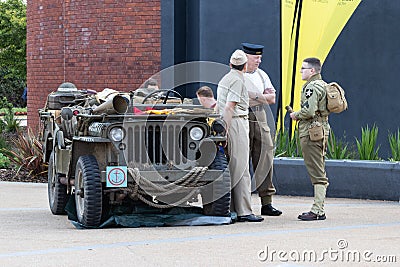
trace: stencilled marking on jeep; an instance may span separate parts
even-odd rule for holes
[[[76,141],[86,142],[95,143],[109,143],[111,142],[110,139],[99,137],[73,137],[73,140]]]
[[[86,142],[96,142],[94,138],[86,137],[81,137],[80,140]]]

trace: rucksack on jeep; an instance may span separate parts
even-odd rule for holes
[[[331,82],[331,83],[326,84],[325,88],[326,92],[327,104],[327,108],[329,112],[337,113],[341,113],[342,111],[347,110],[348,106],[347,101],[345,97],[345,93],[343,89],[340,85],[335,82]]]

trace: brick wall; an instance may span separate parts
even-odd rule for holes
[[[27,63],[28,103],[28,126],[36,131],[38,124],[38,109],[44,106],[48,93],[55,91],[62,82],[72,82],[80,89],[92,89],[100,91],[106,88],[112,88],[116,90],[127,91],[136,89],[148,78],[160,70],[161,60],[161,19],[160,0],[100,0],[96,1],[80,0],[30,0],[27,6]]]

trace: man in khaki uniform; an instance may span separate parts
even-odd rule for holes
[[[251,204],[251,183],[249,171],[249,149],[248,98],[247,90],[244,85],[244,75],[247,65],[247,58],[245,54],[242,50],[236,50],[232,55],[230,59],[230,65],[231,69],[229,73],[224,76],[218,84],[217,93],[217,109],[219,114],[221,114],[226,124],[228,139],[229,168],[232,184],[232,193],[231,210],[236,212],[238,216],[238,221],[259,222],[264,218],[253,214]]]
[[[247,78],[246,85],[249,95],[249,123],[250,131],[249,135],[250,141],[250,158],[254,172],[253,176],[256,183],[256,187],[261,200],[261,215],[278,216],[283,213],[279,210],[275,209],[272,205],[272,196],[276,191],[272,181],[273,173],[274,145],[267,119],[266,112],[266,106],[275,103],[276,91],[267,73],[259,68],[261,61],[264,46],[256,44],[242,43],[242,47],[248,59],[248,67],[245,76]]]
[[[290,113],[290,117],[294,120],[299,120],[298,127],[301,147],[305,164],[312,183],[314,186],[314,202],[311,208],[311,211],[300,214],[297,218],[305,221],[318,220],[326,220],[324,208],[324,203],[326,195],[326,190],[329,184],[326,176],[324,156],[327,148],[327,144],[330,128],[328,121],[329,112],[326,107],[326,93],[324,87],[327,83],[322,80],[321,73],[321,63],[319,59],[315,58],[307,58],[303,61],[301,69],[302,79],[306,81],[302,88],[301,97],[301,108],[299,111]],[[321,136],[322,139],[315,141],[310,140],[309,129],[311,125],[315,125],[318,121],[322,125],[323,132]]]

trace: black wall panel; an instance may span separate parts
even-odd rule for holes
[[[380,155],[383,159],[389,157],[390,149],[388,141],[388,131],[393,133],[400,127],[398,115],[400,108],[399,104],[400,98],[399,82],[400,56],[400,1],[382,0],[378,1],[372,0],[362,0],[360,4],[337,40],[326,60],[323,69],[324,78],[328,81],[337,80],[342,84],[346,92],[349,103],[349,110],[344,113],[330,116],[330,120],[335,132],[340,136],[345,133],[347,141],[354,143],[354,137],[361,138],[361,127],[377,125],[379,130],[378,143],[381,144]]]
[[[322,76],[328,81],[337,81],[345,88],[349,104],[349,110],[341,114],[330,116],[331,124],[337,136],[346,136],[346,141],[354,143],[355,137],[361,138],[361,127],[376,124],[379,129],[380,157],[385,158],[389,157],[388,131],[394,132],[399,128],[399,120],[396,115],[400,110],[399,106],[400,92],[398,88],[398,81],[400,65],[400,1],[386,0],[362,0],[355,12],[340,35],[324,63]],[[228,64],[231,53],[240,46],[241,42],[252,42],[266,45],[261,68],[267,71],[279,94],[280,86],[280,0],[189,0],[162,0],[162,68],[186,61],[210,61]],[[185,87],[180,91],[192,98],[198,84]],[[275,113],[277,105],[273,105],[272,109]]]

